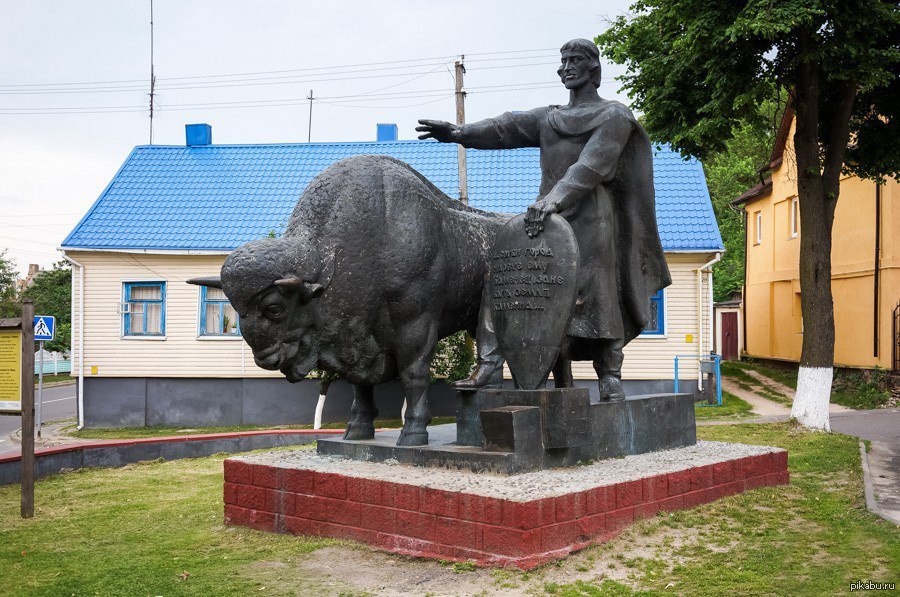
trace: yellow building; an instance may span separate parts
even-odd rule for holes
[[[893,180],[881,185],[851,176],[842,178],[833,229],[832,266],[832,288],[835,316],[835,366],[898,369],[898,330],[895,320],[900,299],[900,244],[893,241],[900,241],[900,184]],[[794,125],[793,110],[786,111],[771,157],[771,177],[747,191],[732,203],[743,208],[745,216],[746,265],[745,269],[743,354],[755,357],[796,361],[800,360],[803,332],[799,271],[800,237],[802,233],[797,192],[797,169],[793,145]]]

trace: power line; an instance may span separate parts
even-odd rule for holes
[[[308,72],[328,70],[332,72],[350,68],[406,64],[410,65],[395,68],[409,68],[421,66],[413,63],[440,61],[451,61],[457,55],[445,55],[423,58],[351,64],[347,65],[261,71],[208,75],[198,75],[160,78],[160,81],[192,80],[197,79],[221,78],[290,73]],[[0,90],[5,89],[36,87],[56,87],[127,84],[146,83],[146,79],[125,79],[119,80],[44,83],[0,84]],[[552,48],[532,49],[494,52],[469,53],[468,56],[497,56],[554,51],[553,47]],[[471,60],[477,62],[510,59],[526,59],[535,57],[484,58]]]
[[[174,91],[239,87],[249,87],[300,84],[316,82],[336,82],[412,76],[417,79],[436,72],[444,67],[446,63],[439,63],[432,69],[427,71],[371,74],[366,75],[310,78],[306,77],[284,77],[237,79],[229,81],[217,81],[206,83],[195,83],[171,85],[154,85],[159,91]],[[107,93],[123,93],[140,92],[147,89],[146,84],[136,87],[80,88],[68,89],[0,90],[0,95],[7,96],[32,95],[73,95]],[[534,62],[476,67],[476,70],[504,69],[555,65],[555,62]],[[359,70],[336,74],[340,75],[360,72],[373,73],[373,70]]]

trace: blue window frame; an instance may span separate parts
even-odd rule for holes
[[[650,314],[650,321],[643,331],[641,335],[647,336],[651,336],[655,335],[660,336],[665,334],[665,305],[664,290],[660,290],[650,298],[651,305]]]
[[[126,282],[123,286],[123,336],[165,336],[165,300],[166,286],[165,282]]]
[[[240,336],[239,318],[235,310],[221,289],[202,286],[201,291],[200,320],[200,336]]]

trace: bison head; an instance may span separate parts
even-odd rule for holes
[[[261,239],[244,244],[229,255],[223,264],[220,278],[200,278],[189,280],[189,283],[220,287],[240,316],[240,329],[244,339],[251,348],[257,365],[265,369],[280,370],[290,382],[300,381],[316,366],[318,358],[316,335],[318,314],[315,302],[324,290],[324,286],[315,281],[318,270],[304,263],[301,254],[303,248],[291,237]]]

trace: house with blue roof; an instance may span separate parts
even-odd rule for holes
[[[219,290],[185,284],[188,278],[217,274],[228,253],[247,241],[281,233],[301,193],[316,174],[342,158],[363,154],[388,155],[409,163],[453,199],[461,195],[456,145],[396,139],[396,133],[368,142],[214,145],[208,125],[188,125],[185,146],[135,146],[100,196],[62,243],[61,250],[73,266],[73,369],[79,377],[79,424],[89,426],[197,425],[311,423],[318,393],[314,380],[289,385],[279,373],[257,368],[250,350],[241,339],[236,313]],[[674,284],[653,298],[657,317],[641,336],[626,347],[623,380],[628,394],[672,390],[675,355],[705,355],[712,351],[712,265],[724,251],[701,164],[662,146],[653,152],[657,223]],[[536,197],[540,179],[539,149],[466,150],[469,205],[476,208],[509,213],[523,213]],[[349,389],[338,384],[330,390],[323,420],[346,418],[351,397]],[[681,362],[681,388],[695,389],[700,375],[696,360],[688,359]],[[433,401],[435,414],[455,412],[455,399],[445,387]],[[574,375],[589,388],[596,388],[594,370],[588,362],[573,364]],[[377,391],[383,416],[397,416],[400,405],[385,404],[395,393],[388,387]]]

